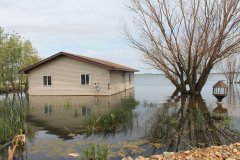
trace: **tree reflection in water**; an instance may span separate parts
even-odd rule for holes
[[[210,113],[206,104],[201,96],[187,95],[176,96],[173,100],[174,95],[167,102],[163,104],[163,107],[159,108],[159,111],[154,115],[148,137],[152,142],[157,143],[165,144],[166,150],[171,151],[176,151],[183,150],[192,149],[196,147],[205,147],[213,145],[218,145],[232,143],[239,141],[240,139],[239,133],[232,128],[230,118],[225,114],[224,118],[219,118],[215,119]]]

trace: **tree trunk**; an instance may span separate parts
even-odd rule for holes
[[[212,65],[211,67],[205,68],[199,78],[197,83],[196,84],[195,90],[195,94],[201,94],[202,89],[205,84],[207,80],[209,75],[212,68]]]

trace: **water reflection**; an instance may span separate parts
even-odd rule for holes
[[[230,119],[227,115],[227,110],[218,105],[214,110],[215,113],[213,114],[219,116],[219,111],[222,115],[223,112],[225,118],[219,119],[220,118],[215,119],[215,116],[212,116],[205,102],[201,96],[191,96],[181,95],[183,96],[178,96],[174,99],[170,99],[165,103],[164,103],[162,108],[159,108],[157,113],[153,116],[152,123],[149,133],[148,138],[153,142],[157,142],[162,144],[166,144],[166,149],[169,151],[176,151],[190,149],[197,147],[206,147],[212,145],[218,145],[231,143],[239,141],[240,137],[237,131],[232,128]]]
[[[223,107],[223,103],[219,103],[218,101],[217,106],[218,107],[214,108],[213,113],[213,118],[216,120],[220,119],[219,120],[229,117],[228,116],[228,112],[227,114],[228,110],[227,109]]]
[[[29,96],[29,116],[28,121],[34,124],[35,126],[43,128],[52,134],[57,135],[63,139],[67,139],[72,138],[72,133],[78,133],[84,124],[85,125],[86,121],[89,117],[93,117],[107,113],[117,109],[117,108],[122,107],[121,100],[130,98],[134,98],[134,90],[128,90],[128,91],[113,95],[114,96]]]
[[[72,152],[79,152],[79,146],[83,147],[90,142],[101,142],[109,144],[112,150],[111,159],[120,159],[124,156],[131,156],[135,158],[140,155],[147,157],[154,154],[159,154],[165,151],[173,151],[198,147],[202,147],[214,144],[221,144],[239,141],[238,133],[235,129],[240,130],[240,106],[240,94],[239,85],[232,85],[235,87],[230,88],[228,96],[223,100],[224,102],[221,107],[216,104],[216,100],[210,91],[212,91],[212,85],[220,78],[215,75],[207,83],[203,91],[203,97],[185,96],[179,96],[176,91],[172,96],[170,95],[174,90],[163,76],[150,76],[142,75],[140,79],[137,75],[136,78],[136,95],[133,90],[112,96],[95,97],[91,96],[26,96],[9,95],[7,99],[6,96],[0,96],[0,110],[6,106],[7,101],[9,108],[15,105],[13,101],[24,109],[24,119],[22,119],[20,124],[24,127],[28,141],[23,155],[29,159],[69,159],[68,154]],[[109,136],[102,132],[88,136],[85,134],[77,134],[83,125],[89,124],[90,128],[94,130],[99,128],[99,125],[93,125],[101,115],[102,122],[107,126],[101,126],[100,128],[109,128]],[[141,102],[135,107],[121,108],[122,104],[129,101],[122,101],[122,99],[129,99],[129,97],[135,98]],[[6,112],[2,112],[1,116],[5,118],[10,116]],[[105,123],[105,122],[111,122],[118,119],[120,123]],[[115,118],[120,114],[122,118]],[[20,108],[16,107],[16,112]]]
[[[239,89],[240,85],[238,84],[234,84],[229,86],[229,90],[227,98],[227,101],[226,101],[228,105],[234,106],[238,106],[240,103],[240,91]]]

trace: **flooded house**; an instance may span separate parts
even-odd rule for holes
[[[46,129],[48,132],[61,137],[65,139],[69,138],[68,136],[69,132],[74,133],[78,132],[87,120],[91,117],[99,116],[118,109],[121,109],[123,100],[127,100],[133,98],[134,100],[134,89],[129,89],[129,90],[115,94],[111,96],[29,96],[29,105],[28,122],[32,124],[37,127]]]
[[[134,88],[134,72],[137,72],[137,70],[121,65],[107,61],[63,52],[60,52],[39,62],[19,71],[20,74],[28,74],[29,90],[29,95],[112,95],[129,89]]]

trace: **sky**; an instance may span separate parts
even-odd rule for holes
[[[124,38],[120,27],[132,19],[127,7],[129,0],[49,0],[20,0],[0,0],[0,26],[7,32],[17,32],[26,39],[30,40],[42,58],[45,58],[61,51],[78,54],[91,57],[103,59],[124,65],[140,70],[140,73],[158,73],[160,72],[143,63],[143,58],[138,51],[130,47],[128,42]]]

